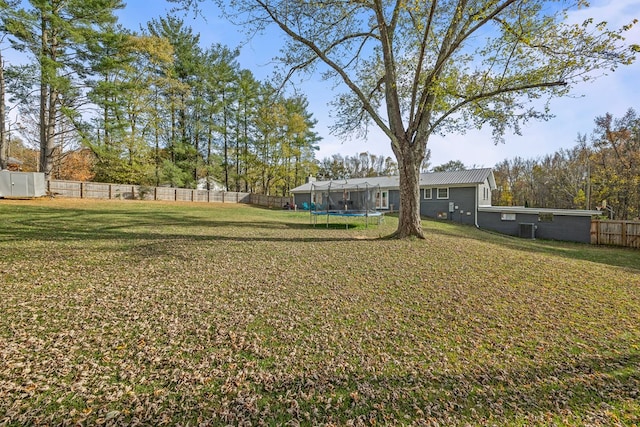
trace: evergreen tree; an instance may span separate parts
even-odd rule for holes
[[[168,102],[170,115],[168,119],[170,124],[169,141],[166,147],[169,155],[170,163],[165,162],[165,168],[170,168],[166,172],[170,178],[172,185],[195,187],[200,154],[198,149],[200,135],[192,109],[196,105],[194,92],[196,83],[201,77],[200,72],[203,53],[199,45],[200,41],[200,34],[194,34],[192,29],[184,24],[184,21],[172,16],[168,16],[159,19],[155,19],[147,24],[147,31],[152,36],[166,39],[171,44],[174,59],[172,68],[163,77],[176,83],[169,86],[163,95]]]
[[[39,93],[38,102],[38,116],[40,151],[40,171],[44,172],[47,179],[52,173],[55,162],[62,152],[56,142],[67,133],[76,130],[82,114],[80,106],[84,105],[83,78],[90,72],[86,60],[88,56],[88,43],[102,36],[101,28],[102,24],[115,22],[114,10],[124,7],[122,0],[29,0],[29,7],[18,9],[6,23],[6,28],[12,36],[14,47],[31,55],[36,67],[22,67],[26,74],[21,83],[25,88],[23,94],[29,92],[26,88],[36,85]],[[27,108],[30,104],[27,97],[23,105]]]
[[[397,237],[423,236],[420,213],[419,175],[431,135],[453,131],[462,132],[471,127],[491,126],[498,141],[509,128],[519,133],[520,125],[530,119],[544,119],[550,116],[544,104],[539,108],[531,107],[529,101],[568,94],[570,87],[589,78],[596,69],[611,69],[633,62],[637,45],[630,49],[622,43],[624,32],[630,29],[635,21],[616,31],[589,20],[579,24],[566,22],[571,8],[586,6],[586,2],[549,2],[545,0],[516,0],[438,1],[411,0],[394,2],[351,0],[328,2],[265,0],[237,0],[230,2],[219,2],[234,19],[258,32],[270,24],[275,24],[288,38],[281,61],[292,72],[305,69],[316,71],[320,62],[326,67],[325,75],[343,84],[347,92],[337,97],[335,104],[339,119],[334,130],[348,134],[366,129],[369,124],[374,124],[387,136],[398,163],[400,186],[400,204]],[[197,6],[200,0],[170,0],[190,7]]]

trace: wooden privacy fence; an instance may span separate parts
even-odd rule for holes
[[[593,220],[591,223],[591,244],[623,246],[634,248],[640,248],[640,221],[604,220]]]
[[[47,185],[47,194],[54,196],[87,199],[127,199],[171,201],[215,203],[242,203],[270,207],[283,207],[287,202],[294,203],[290,197],[268,196],[242,192],[233,192],[177,188],[161,187],[152,187],[133,185],[55,180],[48,180]]]

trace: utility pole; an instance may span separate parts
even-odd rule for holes
[[[587,160],[587,168],[586,189],[586,209],[589,210],[590,208],[591,188],[590,164],[590,158],[588,155]]]

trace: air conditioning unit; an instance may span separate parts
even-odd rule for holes
[[[519,223],[519,237],[524,238],[531,239],[535,239],[535,235],[536,225],[533,223]]]

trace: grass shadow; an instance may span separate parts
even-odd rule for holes
[[[516,250],[551,255],[571,259],[598,263],[618,267],[626,268],[640,272],[640,251],[632,248],[605,246],[598,246],[585,243],[570,242],[540,239],[525,239],[471,226],[433,220],[424,220],[426,233],[490,243]]]
[[[18,215],[8,221],[12,225],[0,229],[0,241],[15,240],[36,240],[49,241],[76,240],[80,241],[137,239],[155,241],[161,240],[232,241],[245,241],[249,242],[264,241],[301,242],[336,241],[352,240],[353,235],[335,236],[307,236],[293,233],[290,237],[285,232],[299,230],[352,230],[365,227],[358,224],[311,224],[298,216],[294,219],[285,217],[259,219],[254,216],[246,219],[208,218],[198,215],[188,215],[188,211],[124,211],[117,209],[110,210],[39,208],[23,216]],[[286,235],[274,236],[280,229]]]

